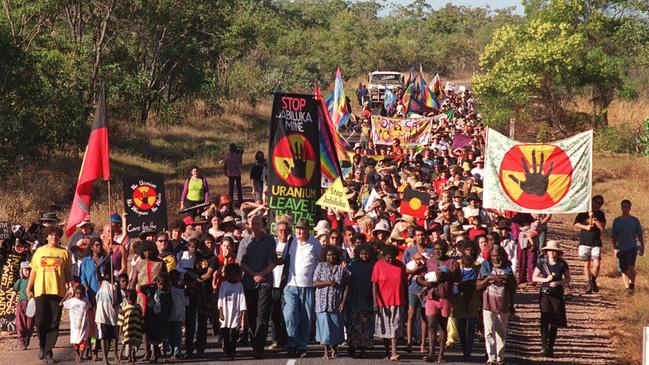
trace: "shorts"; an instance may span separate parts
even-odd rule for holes
[[[409,307],[414,307],[415,309],[424,307],[423,301],[422,300],[418,294],[408,293],[408,303]]]
[[[443,317],[448,318],[451,314],[452,305],[450,300],[446,299],[427,299],[425,304],[425,308],[426,316],[433,316],[439,314]]]
[[[602,247],[594,247],[582,245],[579,245],[578,250],[578,256],[579,260],[586,261],[598,259],[600,258],[601,248]]]
[[[634,247],[633,249],[622,251],[618,251],[617,259],[618,267],[621,272],[626,272],[630,267],[634,267],[636,263],[636,260],[638,252]]]

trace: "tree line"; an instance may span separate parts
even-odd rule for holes
[[[633,95],[636,75],[647,67],[647,4],[640,0],[615,0],[525,1],[525,16],[517,15],[513,8],[498,10],[447,5],[435,11],[425,0],[416,0],[407,5],[391,5],[379,0],[196,0],[189,2],[172,0],[4,0],[0,25],[0,165],[42,156],[55,150],[78,150],[86,141],[90,117],[99,85],[104,82],[109,96],[109,117],[142,124],[153,118],[158,122],[181,122],[187,105],[198,98],[206,101],[210,111],[216,111],[228,100],[254,104],[277,90],[310,90],[314,79],[327,86],[337,66],[349,79],[377,69],[406,70],[411,65],[444,75],[477,75],[475,81],[485,112],[493,121],[528,112],[530,101],[543,100],[552,121],[561,120],[569,95],[590,92],[598,107],[598,122],[606,123],[606,107],[614,97]]]

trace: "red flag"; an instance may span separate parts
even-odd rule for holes
[[[106,112],[105,90],[102,85],[98,102],[96,107],[95,116],[81,167],[77,185],[69,217],[67,221],[66,234],[69,237],[76,229],[76,225],[88,216],[91,202],[91,195],[93,188],[93,182],[97,179],[109,180],[110,176],[108,135]]]

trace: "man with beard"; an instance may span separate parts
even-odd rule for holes
[[[480,275],[476,286],[478,291],[483,291],[483,314],[485,343],[488,359],[487,364],[496,365],[505,364],[504,358],[507,328],[511,302],[513,299],[513,295],[516,290],[516,281],[509,263],[506,258],[506,254],[502,246],[496,245],[491,248],[489,260],[484,260],[482,264]]]

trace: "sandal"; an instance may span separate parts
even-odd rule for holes
[[[395,362],[400,360],[400,356],[398,353],[397,355],[391,356],[390,355],[389,360]]]

